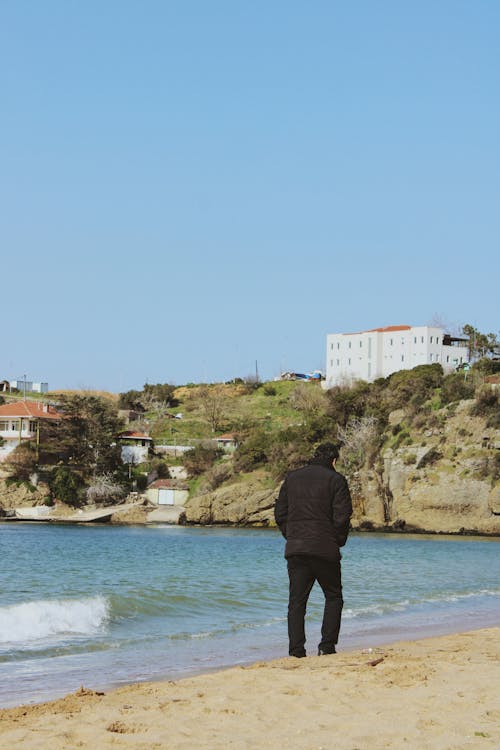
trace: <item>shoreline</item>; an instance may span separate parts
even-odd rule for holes
[[[346,750],[405,746],[417,750],[427,747],[439,750],[479,747],[497,747],[500,743],[500,626],[390,643],[344,651],[332,656],[298,659],[286,657],[202,673],[176,680],[130,684],[104,693],[83,688],[55,701],[0,709],[1,730],[0,749],[21,746],[28,750],[45,746],[60,750],[71,747],[184,748],[274,748],[286,744],[290,749],[310,750],[333,746]]]
[[[222,523],[212,523],[208,524],[196,523],[174,523],[158,520],[132,521],[108,520],[113,513],[104,510],[98,513],[107,520],[91,520],[63,517],[34,517],[0,516],[0,524],[25,524],[65,526],[111,526],[115,527],[144,526],[168,526],[184,528],[227,528],[279,532],[275,526]],[[416,527],[372,526],[368,527],[356,526],[350,530],[349,535],[358,534],[362,535],[381,534],[387,534],[393,536],[434,536],[441,537],[446,536],[464,538],[500,539],[500,533],[495,531],[490,532],[473,529],[462,528],[456,531],[444,530],[429,530]]]

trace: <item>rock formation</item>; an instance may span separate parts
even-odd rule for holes
[[[487,427],[486,419],[469,416],[470,402],[461,402],[458,406],[435,415],[421,426],[399,427],[406,414],[401,410],[390,415],[390,425],[393,429],[374,466],[364,468],[354,476],[349,477],[354,502],[353,529],[406,531],[444,533],[470,533],[500,535],[500,431]],[[186,508],[186,522],[204,524],[232,524],[256,526],[274,526],[273,505],[280,485],[269,490],[255,482],[225,485],[217,490],[190,498]]]

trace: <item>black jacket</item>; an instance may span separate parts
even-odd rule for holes
[[[310,464],[302,468],[288,473],[281,487],[275,506],[274,513],[276,522],[286,540],[285,558],[295,555],[311,555],[333,560],[341,559],[339,548],[346,543],[352,511],[351,497],[345,477],[332,468],[328,468],[319,464]]]

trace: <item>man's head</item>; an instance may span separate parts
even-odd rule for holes
[[[311,459],[311,463],[320,464],[324,466],[331,467],[338,457],[339,455],[339,445],[330,442],[326,442],[317,446]]]

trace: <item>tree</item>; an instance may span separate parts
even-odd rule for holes
[[[471,361],[477,358],[500,355],[500,343],[496,334],[492,333],[484,334],[470,324],[465,324],[462,329],[463,334],[468,337],[469,358]]]
[[[84,484],[83,480],[80,474],[66,466],[61,465],[54,469],[49,480],[49,485],[53,496],[57,499],[65,503],[74,507],[81,505],[82,497],[82,491]]]
[[[112,504],[117,502],[125,497],[126,491],[122,484],[116,482],[112,474],[106,473],[92,478],[90,485],[87,487],[86,494],[88,501],[92,503]]]
[[[357,418],[355,417],[349,421],[347,425],[338,427],[338,436],[342,442],[342,461],[345,466],[347,471],[356,471],[360,469],[367,458],[372,458],[374,451],[377,446],[378,441],[377,420],[373,417],[365,417]]]
[[[9,456],[6,465],[10,473],[12,478],[25,482],[29,481],[31,476],[36,472],[37,466],[37,460],[35,447],[28,441],[22,443],[15,448]]]
[[[190,396],[190,406],[200,411],[203,417],[208,423],[212,432],[216,432],[221,429],[228,414],[229,408],[229,399],[224,385],[218,384],[214,385],[200,385]]]
[[[143,398],[155,402],[166,402],[169,406],[173,406],[177,403],[173,397],[173,394],[176,388],[175,386],[166,383],[164,384],[145,384],[143,387]]]
[[[290,395],[290,403],[293,408],[303,413],[306,418],[312,417],[324,412],[328,402],[327,397],[323,390],[315,384],[311,383],[298,383]]]
[[[77,394],[61,397],[59,405],[63,418],[54,431],[51,439],[57,441],[57,449],[64,464],[77,466],[85,477],[117,471],[121,468],[121,451],[116,442],[116,436],[123,426],[115,407],[110,401],[94,395]]]
[[[127,409],[139,411],[143,411],[144,409],[142,402],[143,394],[141,391],[134,390],[130,390],[119,394],[119,400],[118,404],[120,409]]]

